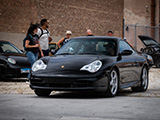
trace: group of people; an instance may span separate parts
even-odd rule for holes
[[[52,40],[52,36],[51,38],[49,31],[46,29],[49,27],[49,23],[47,19],[42,19],[40,22],[41,27],[40,27],[36,24],[31,24],[26,35],[26,36],[23,41],[23,45],[24,49],[26,52],[26,54],[31,64],[32,67],[33,64],[38,58],[39,57],[49,56],[49,42],[53,41]],[[30,75],[29,73],[28,77],[28,79]]]
[[[38,56],[42,57],[50,55],[49,54],[49,42],[53,41],[52,40],[52,36],[51,38],[49,31],[47,29],[49,26],[49,21],[48,23],[47,19],[43,19],[40,21],[41,27],[37,27],[39,26],[35,24],[30,25],[29,29],[28,30],[27,34],[24,40],[23,41],[23,45],[24,49],[26,52],[26,54],[29,59],[31,63],[31,67],[32,66],[34,62],[38,59]]]
[[[58,47],[61,48],[64,44],[68,42],[72,34],[72,32],[71,31],[67,31],[66,34],[66,36],[62,38],[62,39],[58,41]],[[91,30],[89,29],[87,29],[87,35],[85,36],[94,36]],[[113,31],[108,31],[108,36],[113,36]]]
[[[43,19],[40,21],[40,25],[42,26],[38,26],[37,24],[31,24],[29,28],[26,36],[24,40],[23,41],[23,46],[27,56],[30,61],[32,67],[33,64],[38,58],[39,57],[49,56],[49,44],[52,40],[52,36],[51,38],[50,33],[47,28],[49,27],[49,23],[47,19]],[[61,48],[64,44],[68,42],[72,34],[72,32],[68,30],[66,33],[66,36],[62,38],[62,39],[58,41],[58,47]],[[93,36],[93,34],[91,30],[89,28],[87,31],[87,36]],[[112,31],[108,31],[108,36],[113,36],[113,32]]]

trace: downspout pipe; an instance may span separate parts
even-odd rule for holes
[[[155,26],[155,9],[156,7],[155,0],[151,0],[151,26]],[[151,31],[151,35],[154,39],[155,36],[154,35],[155,30],[153,28]]]

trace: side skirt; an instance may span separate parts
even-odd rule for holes
[[[121,84],[120,88],[126,88],[131,87],[135,87],[140,85],[140,81],[138,80],[133,82]]]

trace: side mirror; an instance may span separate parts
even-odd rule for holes
[[[130,54],[134,53],[130,50],[123,50],[121,53],[122,56],[128,55],[132,55]]]

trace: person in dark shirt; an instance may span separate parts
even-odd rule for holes
[[[26,54],[31,63],[31,67],[32,66],[34,62],[38,59],[38,52],[40,51],[42,57],[44,56],[40,46],[39,43],[39,38],[37,34],[36,34],[38,29],[37,25],[31,25],[29,29],[28,30],[27,35],[25,39],[25,47],[24,47],[26,51]]]
[[[72,34],[73,33],[69,30],[67,31],[66,32],[66,36],[62,38],[62,39],[58,41],[58,47],[60,48],[69,41]]]

